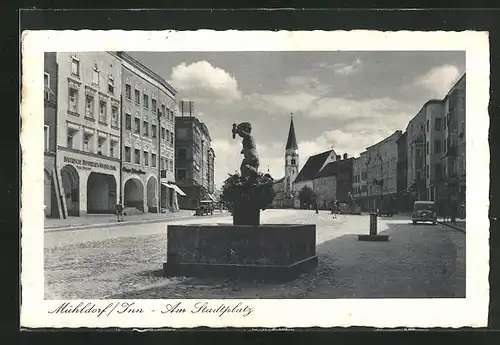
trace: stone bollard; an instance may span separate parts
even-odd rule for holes
[[[382,242],[386,242],[390,239],[388,235],[380,235],[377,233],[378,217],[377,213],[373,212],[371,214],[370,212],[369,229],[369,235],[358,235],[358,240],[361,241],[371,241]]]
[[[377,234],[377,214],[375,213],[370,213],[370,235],[372,236],[376,236]]]

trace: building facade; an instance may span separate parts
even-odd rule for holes
[[[372,210],[384,204],[388,207],[392,207],[396,204],[397,182],[397,160],[398,156],[397,143],[397,139],[402,135],[402,131],[398,130],[388,137],[366,149],[367,155],[367,181],[369,206]]]
[[[119,152],[120,126],[121,62],[116,54],[108,52],[90,52],[80,53],[62,52],[57,54],[58,75],[57,88],[57,144],[56,163],[63,214],[65,216],[80,216],[90,213],[114,213],[119,196],[120,160]]]
[[[122,61],[122,81],[121,85],[123,106],[122,129],[122,165],[121,174],[123,202],[127,213],[177,211],[177,193],[174,188],[175,184],[174,167],[174,130],[176,102],[175,96],[177,91],[162,78],[128,55],[120,51],[119,56]]]
[[[352,196],[356,204],[360,207],[361,211],[370,211],[368,196],[368,156],[366,150],[360,154],[360,156],[353,159],[353,171],[352,190],[353,188]]]
[[[206,199],[212,199],[213,197],[209,191],[214,185],[214,175],[211,173],[214,165],[215,153],[211,146],[210,134],[206,125],[193,116],[177,116],[175,124],[175,146],[176,168],[176,180],[179,186],[184,192],[187,195],[179,200],[179,206],[183,209],[194,209],[198,206],[200,201]]]
[[[60,203],[56,189],[57,182],[56,177],[56,147],[57,143],[56,139],[57,125],[57,99],[58,77],[57,58],[56,53],[51,52],[49,53],[44,53],[44,194],[45,216],[53,218],[60,217],[62,211]]]
[[[408,191],[407,178],[408,164],[407,159],[407,132],[405,131],[397,140],[397,148],[398,152],[397,163],[397,210],[400,212],[410,212],[413,208],[413,202],[410,198]]]
[[[443,192],[441,197],[442,203],[447,203],[452,207],[459,207],[460,203],[465,203],[466,185],[466,75],[464,74],[450,90],[445,98],[445,114],[443,123],[444,141],[444,154],[441,156],[444,170],[445,182],[442,188]]]

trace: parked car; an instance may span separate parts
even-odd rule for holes
[[[195,215],[206,215],[210,214],[213,215],[214,206],[214,202],[210,200],[201,200],[197,208]]]
[[[413,224],[417,224],[417,222],[430,222],[434,225],[438,224],[437,223],[437,211],[435,202],[431,201],[416,201],[414,204],[414,208],[412,216],[412,220]]]

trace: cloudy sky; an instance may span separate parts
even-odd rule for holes
[[[216,155],[215,175],[216,185],[220,186],[229,173],[239,169],[241,140],[233,140],[231,132],[232,123],[251,121],[260,159],[260,170],[267,171],[268,167],[274,179],[284,175],[284,149],[288,132],[290,115],[293,111],[301,168],[309,156],[333,147],[339,155],[346,152],[350,156],[357,156],[367,147],[381,140],[398,129],[405,129],[407,123],[428,99],[443,97],[454,83],[465,71],[465,52],[327,52],[130,52],[129,54],[163,77],[179,90],[180,98],[195,100],[195,110],[199,119],[207,124],[211,134]]]

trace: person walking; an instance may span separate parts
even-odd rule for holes
[[[124,208],[120,199],[120,201],[116,206],[117,221],[119,222],[123,221],[123,214]]]

